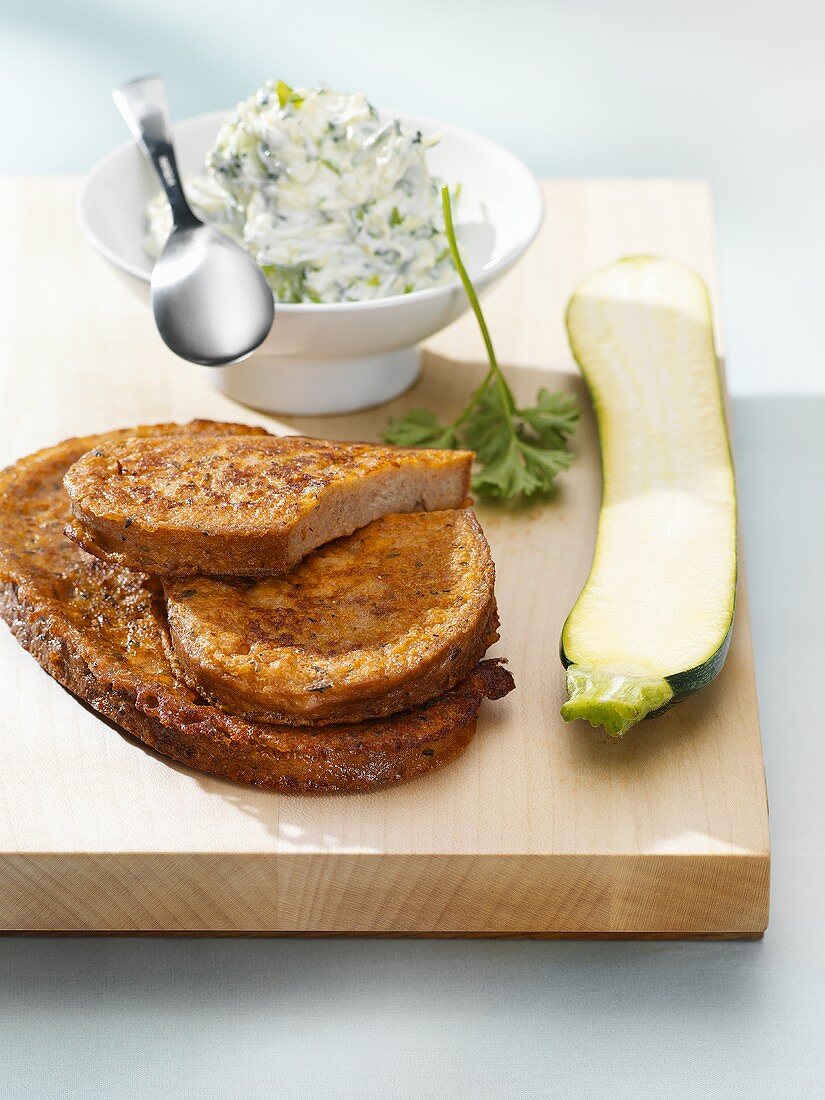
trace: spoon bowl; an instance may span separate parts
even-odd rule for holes
[[[239,362],[253,353],[266,338],[274,319],[274,299],[270,289],[247,253],[222,233],[199,222],[191,225],[182,225],[174,229],[153,269],[151,277],[151,305],[159,332],[166,345],[183,358],[201,365],[213,367]]]

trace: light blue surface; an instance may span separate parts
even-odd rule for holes
[[[177,116],[230,104],[266,76],[363,88],[379,102],[443,116],[480,130],[517,150],[540,174],[708,176],[717,193],[739,477],[772,816],[774,892],[771,928],[762,944],[689,944],[349,941],[0,940],[0,1098],[220,1097],[611,1098],[808,1098],[825,1094],[825,953],[823,676],[825,401],[821,256],[825,246],[823,14],[801,0],[773,5],[695,0],[689,7],[649,2],[511,3],[354,0],[349,4],[145,0],[144,4],[4,0],[0,6],[4,124],[0,171],[81,171],[125,135],[107,97],[110,85],[146,69],[167,73]]]

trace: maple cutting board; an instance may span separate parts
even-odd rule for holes
[[[512,275],[485,302],[500,359],[525,400],[541,385],[575,390],[585,407],[574,463],[552,504],[477,509],[497,560],[502,637],[496,651],[508,656],[518,691],[482,710],[477,737],[463,758],[438,773],[378,794],[319,798],[278,796],[202,775],[167,761],[97,717],[52,681],[0,626],[0,930],[75,931],[730,936],[758,936],[767,924],[769,889],[767,807],[744,584],[742,580],[728,666],[709,688],[614,744],[582,724],[567,727],[559,717],[565,682],[558,655],[560,627],[589,569],[599,496],[598,454],[592,416],[566,345],[561,316],[569,292],[585,273],[628,252],[656,252],[688,263],[705,276],[717,300],[712,213],[707,188],[697,181],[573,181],[546,183],[547,218],[540,239]],[[276,421],[233,404],[210,388],[200,370],[175,360],[155,335],[146,304],[83,243],[74,222],[75,179],[10,179],[0,182],[0,234],[5,258],[0,273],[0,460],[6,462],[70,435],[147,422],[204,416],[276,426]],[[373,438],[390,413],[421,404],[449,414],[480,374],[481,341],[469,316],[431,342],[421,383],[391,407],[343,418],[291,420],[288,428],[340,438]]]

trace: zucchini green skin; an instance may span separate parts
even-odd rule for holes
[[[722,670],[729,650],[735,613],[736,579],[738,568],[734,536],[733,579],[727,628],[720,644],[707,658],[687,669],[682,669],[659,678],[622,674],[615,669],[599,668],[598,662],[579,664],[566,646],[567,629],[596,569],[595,555],[590,576],[564,625],[560,643],[560,662],[568,672],[568,701],[561,710],[565,720],[584,719],[594,726],[602,725],[611,736],[621,736],[641,719],[657,716],[677,702],[707,686]],[[604,430],[606,417],[597,398],[597,391],[579,352],[571,324],[570,313],[578,291],[571,298],[565,319],[571,348],[593,399],[599,433],[603,494],[600,522],[604,509]],[[725,403],[718,363],[714,353],[715,377],[727,457],[732,477],[732,458],[724,408]],[[630,256],[597,274],[607,274],[625,264],[662,263],[654,257]],[[702,283],[707,310],[708,327],[712,341],[710,297]],[[736,525],[736,496],[733,484],[733,529]],[[697,276],[691,272],[690,276],[701,284]]]
[[[699,691],[711,683],[724,666],[729,650],[733,628],[734,614],[723,643],[707,660],[692,668],[664,677],[674,693],[667,703],[647,713],[645,719],[655,717],[686,697]],[[563,634],[560,644],[560,657],[562,665],[566,670],[575,663],[567,656],[564,647],[564,639]]]

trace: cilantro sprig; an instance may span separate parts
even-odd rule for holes
[[[462,282],[480,329],[490,365],[484,379],[472,394],[467,405],[452,423],[442,424],[434,413],[425,409],[413,409],[402,417],[391,417],[381,438],[399,446],[455,449],[465,447],[476,452],[477,465],[472,487],[479,495],[506,500],[549,493],[557,473],[569,467],[572,457],[567,443],[578,422],[580,413],[573,395],[539,390],[534,407],[519,407],[498,363],[487,325],[475,290],[460,256],[454,228],[449,191],[445,185],[441,192],[446,235],[452,260]]]

